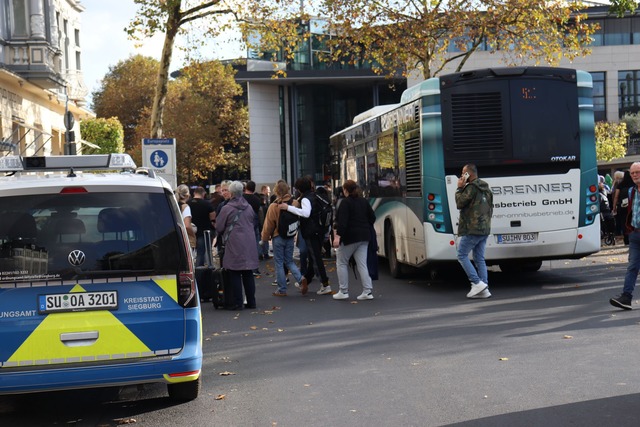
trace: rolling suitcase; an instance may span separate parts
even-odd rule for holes
[[[235,306],[233,290],[230,285],[229,275],[226,269],[220,268],[212,271],[213,286],[215,287],[215,294],[212,300],[214,308],[229,308]]]
[[[201,302],[211,301],[217,292],[214,280],[214,268],[211,253],[211,237],[210,230],[204,230],[205,250],[205,265],[196,267],[195,272],[195,276],[199,295]]]
[[[228,272],[223,267],[215,268],[213,257],[211,241],[210,235],[210,231],[205,230],[205,260],[206,266],[202,268],[205,270],[205,277],[203,287],[203,291],[207,297],[205,300],[201,295],[201,299],[207,301],[211,300],[215,309],[232,307],[235,306],[233,292],[231,288]],[[199,291],[200,293],[200,284]]]

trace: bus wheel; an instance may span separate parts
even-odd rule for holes
[[[397,258],[396,246],[395,235],[393,229],[391,228],[388,233],[388,249],[387,254],[391,276],[395,278],[401,278],[402,275],[401,266]]]
[[[518,273],[522,271],[522,269],[517,265],[519,264],[508,262],[504,262],[506,263],[501,263],[499,264],[500,270],[504,273]]]
[[[542,265],[542,261],[528,261],[530,262],[525,262],[522,267],[523,272],[536,272],[540,269]]]
[[[526,261],[526,260],[519,263],[517,262],[510,262],[500,263],[499,266],[502,272],[507,273],[537,272],[542,266],[542,261]]]
[[[439,272],[437,268],[433,266],[429,267],[427,267],[427,271],[428,279],[432,281],[437,279],[439,275]]]

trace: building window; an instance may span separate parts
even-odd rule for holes
[[[640,17],[634,17],[631,22],[632,40],[631,44],[640,44]]]
[[[630,113],[634,114],[640,111],[639,104],[640,106],[640,96],[639,92],[640,86],[640,70],[618,71],[618,93],[619,117],[622,117],[626,113]]]
[[[65,72],[69,72],[68,71],[70,67],[69,60],[69,50],[70,46],[68,27],[68,22],[65,18],[65,20],[63,20],[63,25],[64,47],[64,60]]]
[[[593,95],[594,113],[594,117],[595,121],[606,121],[606,72],[591,72],[593,83]]]
[[[28,18],[28,2],[24,0],[12,0],[13,12],[13,37],[28,37],[29,33],[28,32],[29,27],[28,26],[29,19]]]
[[[597,24],[598,28],[591,37],[593,39],[590,45],[591,46],[602,46],[604,43],[604,20],[600,19],[596,19],[587,21],[591,24]]]
[[[617,19],[610,19],[606,21],[604,44],[609,46],[614,45],[627,45],[631,44],[631,18],[619,18]]]

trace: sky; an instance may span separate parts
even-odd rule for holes
[[[108,72],[110,67],[128,58],[132,55],[140,54],[159,59],[162,51],[164,36],[159,34],[152,39],[146,41],[142,47],[136,47],[136,43],[129,39],[124,30],[136,13],[137,7],[132,0],[82,0],[81,3],[85,10],[81,15],[81,24],[82,68],[84,81],[89,91],[87,101],[91,103],[91,93],[99,88],[100,81]],[[214,44],[219,48],[211,48],[211,52],[202,53],[207,59],[227,59],[242,56],[244,52],[235,44],[227,43],[223,40],[219,40]],[[170,72],[174,71],[182,66],[183,57],[180,52],[174,48],[174,55]]]

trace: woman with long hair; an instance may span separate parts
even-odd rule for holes
[[[375,214],[367,200],[360,196],[360,191],[355,181],[347,180],[343,185],[344,199],[340,201],[336,216],[336,232],[333,242],[333,247],[337,249],[337,271],[339,283],[339,291],[333,295],[334,300],[349,300],[349,260],[353,255],[362,283],[363,289],[357,300],[369,300],[374,298],[371,278],[368,271],[367,262],[368,245],[371,237],[370,230],[375,221]]]

